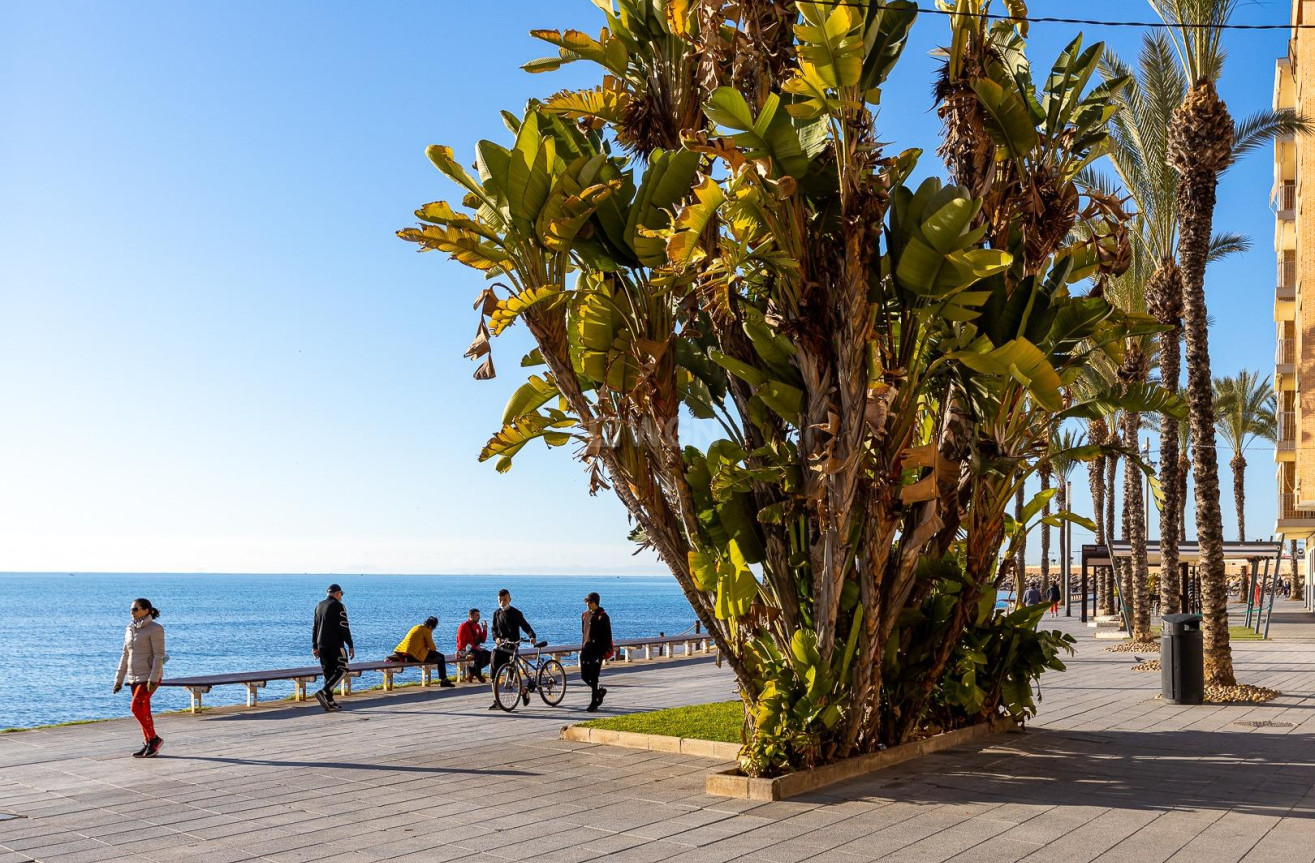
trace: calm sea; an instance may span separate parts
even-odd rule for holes
[[[315,665],[309,646],[313,609],[334,580],[343,586],[358,659],[384,659],[410,627],[435,614],[441,620],[435,637],[442,652],[453,653],[456,627],[473,606],[481,609],[486,623],[496,606],[496,591],[505,586],[539,636],[557,644],[577,641],[584,594],[599,591],[617,639],[685,631],[696,619],[673,578],[626,577],[140,574],[0,574],[0,594],[10,612],[0,620],[0,728],[129,715],[127,690],[114,696],[111,689],[133,598],[145,597],[162,610],[169,657],[165,677]],[[152,700],[157,712],[188,707],[185,690],[160,689]],[[205,696],[207,705],[244,703],[244,687],[218,687]],[[270,699],[290,694],[293,684],[271,682],[260,697]],[[378,683],[378,677],[366,676],[365,685]]]

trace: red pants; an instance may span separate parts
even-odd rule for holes
[[[131,712],[141,726],[146,743],[152,741],[156,736],[150,705],[151,693],[148,684],[144,683],[132,684]]]

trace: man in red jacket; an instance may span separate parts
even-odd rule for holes
[[[470,681],[476,679],[482,683],[486,680],[481,671],[490,662],[490,652],[481,646],[487,638],[487,627],[480,623],[480,612],[476,607],[469,610],[468,619],[459,626],[457,633],[457,643],[458,659],[469,658],[465,680]]]

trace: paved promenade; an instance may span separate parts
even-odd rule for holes
[[[341,714],[324,714],[313,704],[160,719],[165,746],[156,761],[126,757],[139,742],[132,720],[0,735],[0,812],[23,816],[0,821],[0,863],[122,861],[334,861],[497,862],[513,860],[714,863],[733,861],[857,863],[861,861],[1102,861],[1259,861],[1315,861],[1315,618],[1287,612],[1275,621],[1272,642],[1235,645],[1240,679],[1281,689],[1285,696],[1270,705],[1177,707],[1155,701],[1160,675],[1131,672],[1134,655],[1108,653],[1072,620],[1058,623],[1081,638],[1069,672],[1046,677],[1042,714],[1027,733],[999,735],[978,746],[935,755],[804,798],[767,804],[705,796],[702,779],[717,763],[673,755],[560,742],[559,726],[585,718],[583,691],[577,684],[560,709],[536,702],[512,715],[487,711],[488,690],[471,688],[352,697]],[[609,710],[646,709],[733,697],[730,675],[704,659],[683,664],[635,666],[608,674]]]

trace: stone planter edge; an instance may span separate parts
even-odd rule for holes
[[[580,725],[568,725],[561,728],[559,738],[563,740],[682,754],[722,761],[737,761],[741,744],[662,735],[656,735],[587,727]]]
[[[1015,728],[1015,723],[1007,718],[943,733],[881,751],[844,760],[812,769],[800,771],[773,778],[752,778],[740,774],[738,768],[712,773],[707,776],[705,790],[709,795],[765,801],[783,800],[820,789],[826,786],[881,770],[911,759],[947,749]]]

